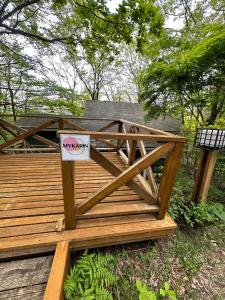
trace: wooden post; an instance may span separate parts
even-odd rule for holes
[[[118,124],[118,133],[121,133],[123,130],[123,124],[124,123],[120,122]],[[117,150],[119,150],[120,146],[120,142],[122,141],[118,140],[117,143]]]
[[[129,155],[129,160],[128,164],[131,165],[133,164],[136,158],[136,154],[137,140],[132,140],[131,143],[130,151],[128,155]]]
[[[74,189],[74,162],[72,161],[62,161],[61,159],[62,175],[63,193],[64,205],[65,225],[65,229],[68,230],[75,229],[75,214],[76,216],[75,210]]]
[[[64,119],[62,118],[58,118],[58,124],[59,130],[63,130],[64,128]]]
[[[164,170],[163,174],[160,181],[159,192],[159,196],[160,206],[159,210],[158,219],[163,219],[165,216],[166,212],[168,208],[170,196],[172,192],[173,186],[175,182],[176,176],[180,162],[183,150],[184,144],[182,143],[176,143],[174,148],[168,155],[165,163]]]
[[[201,149],[199,167],[196,175],[194,188],[192,196],[192,201],[197,202],[203,204],[206,202],[210,185],[217,157],[217,151],[213,151]]]

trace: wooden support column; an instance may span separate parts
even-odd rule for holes
[[[121,133],[123,130],[123,124],[124,123],[120,122],[118,124],[118,133]],[[119,139],[117,142],[117,150],[119,150],[121,142]]]
[[[69,266],[69,242],[67,241],[63,241],[58,243],[56,249],[49,276],[44,296],[44,300],[63,300],[64,298],[63,290],[64,282],[66,276],[68,272]]]
[[[131,144],[129,155],[129,160],[128,164],[131,165],[133,164],[136,158],[136,152],[137,144],[137,140],[133,140],[132,139]]]
[[[74,162],[72,161],[62,161],[61,159],[62,175],[63,193],[64,205],[65,225],[65,229],[68,230],[75,229],[75,218],[76,214],[75,209],[74,188]]]
[[[176,143],[174,149],[168,155],[165,163],[164,170],[163,174],[160,181],[159,194],[160,207],[159,210],[158,219],[163,219],[165,216],[166,212],[168,208],[169,201],[175,181],[182,154],[184,145],[183,143]]]
[[[205,150],[201,149],[200,156],[199,167],[196,175],[194,188],[192,196],[192,201],[197,202],[203,204],[206,202],[210,185],[217,157],[217,151],[215,151]]]
[[[59,130],[63,130],[64,128],[64,119],[62,118],[58,118],[58,124]]]

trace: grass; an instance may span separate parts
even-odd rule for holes
[[[150,241],[125,245],[104,248],[90,251],[112,254],[115,258],[114,266],[116,275],[119,277],[119,283],[113,288],[114,299],[119,300],[138,299],[138,293],[135,284],[138,279],[147,284],[153,290],[158,290],[167,280],[170,284],[172,289],[176,291],[178,299],[187,300],[205,300],[210,299],[220,300],[225,299],[225,285],[224,281],[225,267],[225,240],[224,233],[225,225],[221,225],[215,226],[211,226],[185,230],[178,230],[174,236],[153,242]]]
[[[225,283],[224,279],[225,273],[225,224],[218,224],[218,219],[215,219],[213,225],[200,227],[198,222],[194,222],[193,227],[187,226],[186,222],[180,222],[180,226],[175,235],[154,242],[150,241],[104,248],[90,251],[91,252],[99,252],[103,254],[111,254],[115,258],[114,265],[114,272],[119,277],[118,284],[115,285],[112,290],[115,300],[138,300],[138,292],[136,286],[136,281],[139,280],[146,284],[151,290],[158,291],[163,286],[165,282],[169,282],[171,289],[176,291],[177,299],[186,300],[225,300]],[[174,189],[172,200],[178,203],[190,198],[193,182],[191,179],[181,172]],[[209,200],[219,202],[223,205],[224,191],[212,185],[209,196]],[[205,224],[213,224],[205,220],[205,211],[200,211],[196,218],[202,218]],[[207,216],[210,215],[215,206],[211,206],[207,211]]]

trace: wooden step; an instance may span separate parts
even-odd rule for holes
[[[46,251],[46,249],[52,249],[59,241],[70,240],[72,249],[81,249],[105,246],[110,245],[152,239],[163,237],[174,232],[176,225],[170,217],[166,216],[166,218],[162,220],[152,220],[140,222],[137,221],[129,223],[121,223],[113,225],[79,228],[72,230],[28,235],[13,237],[2,238],[0,245],[0,258],[7,257],[8,254],[12,255],[12,251],[19,251],[29,249],[29,254],[34,248],[39,247],[41,251]],[[23,254],[27,252],[23,252]]]

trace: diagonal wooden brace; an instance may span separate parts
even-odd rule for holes
[[[122,170],[110,161],[96,149],[95,148],[91,146],[91,158],[95,161],[105,169],[111,174],[114,176],[117,176],[123,173],[123,170]],[[126,185],[130,188],[137,194],[147,202],[150,204],[155,204],[159,201],[150,194],[136,182],[135,182],[134,178],[126,183]]]
[[[20,140],[22,140],[28,137],[28,136],[32,136],[37,139],[42,140],[44,143],[46,139],[43,138],[36,135],[34,134],[37,132],[49,126],[57,121],[57,119],[52,119],[48,121],[37,127],[36,127],[29,131],[25,130],[19,130],[24,132],[17,136],[16,136],[10,140],[1,145],[0,146],[0,151],[4,149],[5,147],[13,145],[16,142]],[[60,147],[56,144],[49,141],[52,145],[53,143],[55,147],[56,145],[58,149]],[[18,129],[17,126],[14,125],[14,128],[17,129]],[[6,123],[5,122],[1,120],[1,122]],[[5,126],[9,126],[9,124],[5,123],[8,125]]]
[[[150,165],[159,159],[173,149],[175,144],[169,142],[155,149],[150,153],[127,169],[121,174],[118,176],[103,188],[87,200],[83,202],[80,206],[77,207],[77,213],[79,214],[83,214],[94,206],[100,201],[109,195],[124,184],[125,184],[132,179],[138,174],[148,167]]]

